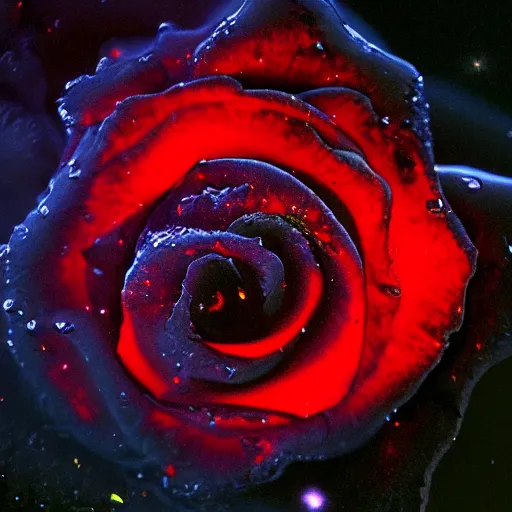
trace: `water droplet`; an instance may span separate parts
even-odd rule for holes
[[[382,285],[382,290],[387,294],[393,297],[400,297],[401,295],[401,290],[400,288],[393,285]]]
[[[138,60],[139,63],[145,63],[149,61],[151,59],[152,55],[153,54],[149,54],[141,56]]]
[[[228,373],[228,380],[232,379],[236,372],[236,370],[237,369],[226,366],[225,369]]]
[[[512,255],[512,236],[510,237],[505,237],[505,243],[509,253]]]
[[[326,50],[325,49],[322,43],[320,41],[318,42],[317,42],[315,46],[317,50],[322,51],[322,52]]]
[[[36,327],[37,323],[36,320],[32,319],[33,320],[28,321],[26,325],[27,330],[32,331],[34,331]]]
[[[96,67],[96,73],[98,73],[102,71],[110,66],[114,63],[116,62],[116,58],[120,55],[116,53],[116,49],[112,49],[110,54],[109,56],[105,56],[100,59]],[[114,55],[115,55],[117,56],[115,58]]]
[[[73,118],[65,108],[61,105],[58,107],[58,111],[59,115],[66,126],[71,126],[73,123]]]
[[[76,160],[73,160],[69,162],[69,168],[68,177],[71,179],[78,179],[80,176],[82,171],[81,170],[76,164]]]
[[[49,210],[47,206],[45,205],[40,205],[38,208],[38,213],[44,217],[45,217],[49,214]]]
[[[436,215],[440,215],[445,213],[445,207],[443,202],[441,198],[437,198],[439,199],[433,199],[429,200],[426,202],[426,206],[429,212]]]
[[[14,302],[12,299],[8,299],[4,301],[3,306],[4,311],[9,312],[13,312],[14,306]]]
[[[94,274],[99,276],[103,275],[104,272],[100,269],[98,268],[94,268],[93,271]]]
[[[72,88],[77,85],[87,77],[83,75],[84,76],[79,76],[79,77],[67,82],[65,85],[65,91],[69,91]]]
[[[20,225],[15,226],[14,230],[14,234],[18,236],[22,239],[24,239],[26,238],[29,231],[27,227],[23,224],[18,224]]]
[[[480,180],[478,178],[470,176],[463,176],[462,179],[467,185],[468,188],[473,191],[477,191],[481,189],[482,188],[482,184]]]
[[[8,245],[6,244],[2,244],[4,245],[0,245],[0,260],[2,257],[6,257],[10,252],[10,249]]]
[[[73,323],[64,321],[59,321],[61,322],[56,322],[55,321],[54,326],[57,331],[62,334],[68,334],[74,331],[75,327]]]
[[[380,118],[380,124],[384,126],[388,126],[390,124],[390,120],[388,116],[387,116]]]
[[[413,96],[411,99],[412,102],[415,103],[417,102],[419,98],[417,96]]]
[[[120,395],[120,402],[122,407],[126,407],[129,403],[129,400],[127,395],[126,392],[121,392]]]
[[[11,340],[7,340],[7,345],[12,348],[14,345],[13,341]]]

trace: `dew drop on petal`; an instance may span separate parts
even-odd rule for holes
[[[65,85],[65,91],[68,91],[77,85],[85,79],[86,79],[86,76],[84,75],[80,76],[79,77],[67,82]]]
[[[437,198],[439,199],[433,199],[429,200],[426,202],[426,206],[429,212],[435,215],[441,215],[445,213],[445,207],[443,202],[441,198]]]
[[[12,312],[14,306],[14,302],[12,299],[8,299],[4,301],[3,306],[4,311],[8,312]]]
[[[36,327],[37,323],[36,320],[32,319],[33,320],[28,321],[26,325],[27,330],[32,331],[34,331]]]
[[[119,396],[121,405],[122,407],[126,407],[129,403],[129,400],[127,395],[126,392],[121,392]]]
[[[505,241],[506,247],[509,253],[512,255],[512,236],[508,237],[505,237]]]
[[[398,287],[391,285],[384,285],[382,288],[384,292],[393,297],[400,297],[401,295],[401,289]]]
[[[66,109],[61,105],[58,108],[58,113],[62,120],[65,126],[71,126],[73,123],[73,119],[72,117]]]
[[[152,54],[149,54],[141,56],[138,60],[139,63],[144,63],[148,62],[152,58]]]
[[[463,176],[461,181],[465,182],[468,188],[469,189],[473,191],[478,191],[482,188],[482,184],[480,180],[477,178],[470,176]]]
[[[49,213],[49,210],[47,206],[45,205],[40,205],[38,208],[38,212],[42,217],[46,217]]]
[[[22,239],[24,239],[27,237],[29,229],[23,224],[18,224],[20,225],[15,226],[14,230],[14,234],[18,236]]]
[[[166,32],[172,30],[173,27],[171,23],[167,22],[163,22],[165,23],[161,23],[158,28],[158,33]]]
[[[77,179],[80,177],[81,173],[81,169],[79,168],[74,164],[70,164],[68,175],[69,178],[72,179]]]
[[[54,326],[57,331],[62,334],[68,334],[74,331],[75,327],[73,323],[64,321],[59,321],[54,323]]]

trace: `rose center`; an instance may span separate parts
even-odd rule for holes
[[[193,295],[190,309],[191,319],[195,331],[202,338],[217,342],[234,341],[248,341],[261,337],[268,331],[270,316],[263,311],[264,297],[257,277],[245,264],[225,258],[220,257],[208,259],[198,270],[199,276],[197,290]]]

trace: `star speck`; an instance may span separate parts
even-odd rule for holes
[[[483,55],[478,57],[470,57],[466,65],[466,69],[467,73],[477,75],[484,73],[488,70],[487,59]]]

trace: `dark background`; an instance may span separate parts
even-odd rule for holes
[[[457,163],[476,166],[500,174],[512,176],[512,4],[508,1],[484,3],[427,1],[353,0],[346,2],[385,42],[389,50],[414,64],[425,76],[426,92],[432,107],[432,125],[434,134],[436,159],[438,163]],[[460,511],[477,512],[504,512],[512,510],[512,497],[509,490],[512,484],[512,413],[509,406],[512,396],[512,361],[507,361],[491,370],[476,388],[459,436],[441,463],[434,475],[428,512]],[[175,0],[176,11],[191,12],[208,2],[203,0]],[[345,510],[343,503],[335,502],[332,510]],[[364,33],[364,25],[358,29]],[[297,505],[290,505],[292,511]]]

